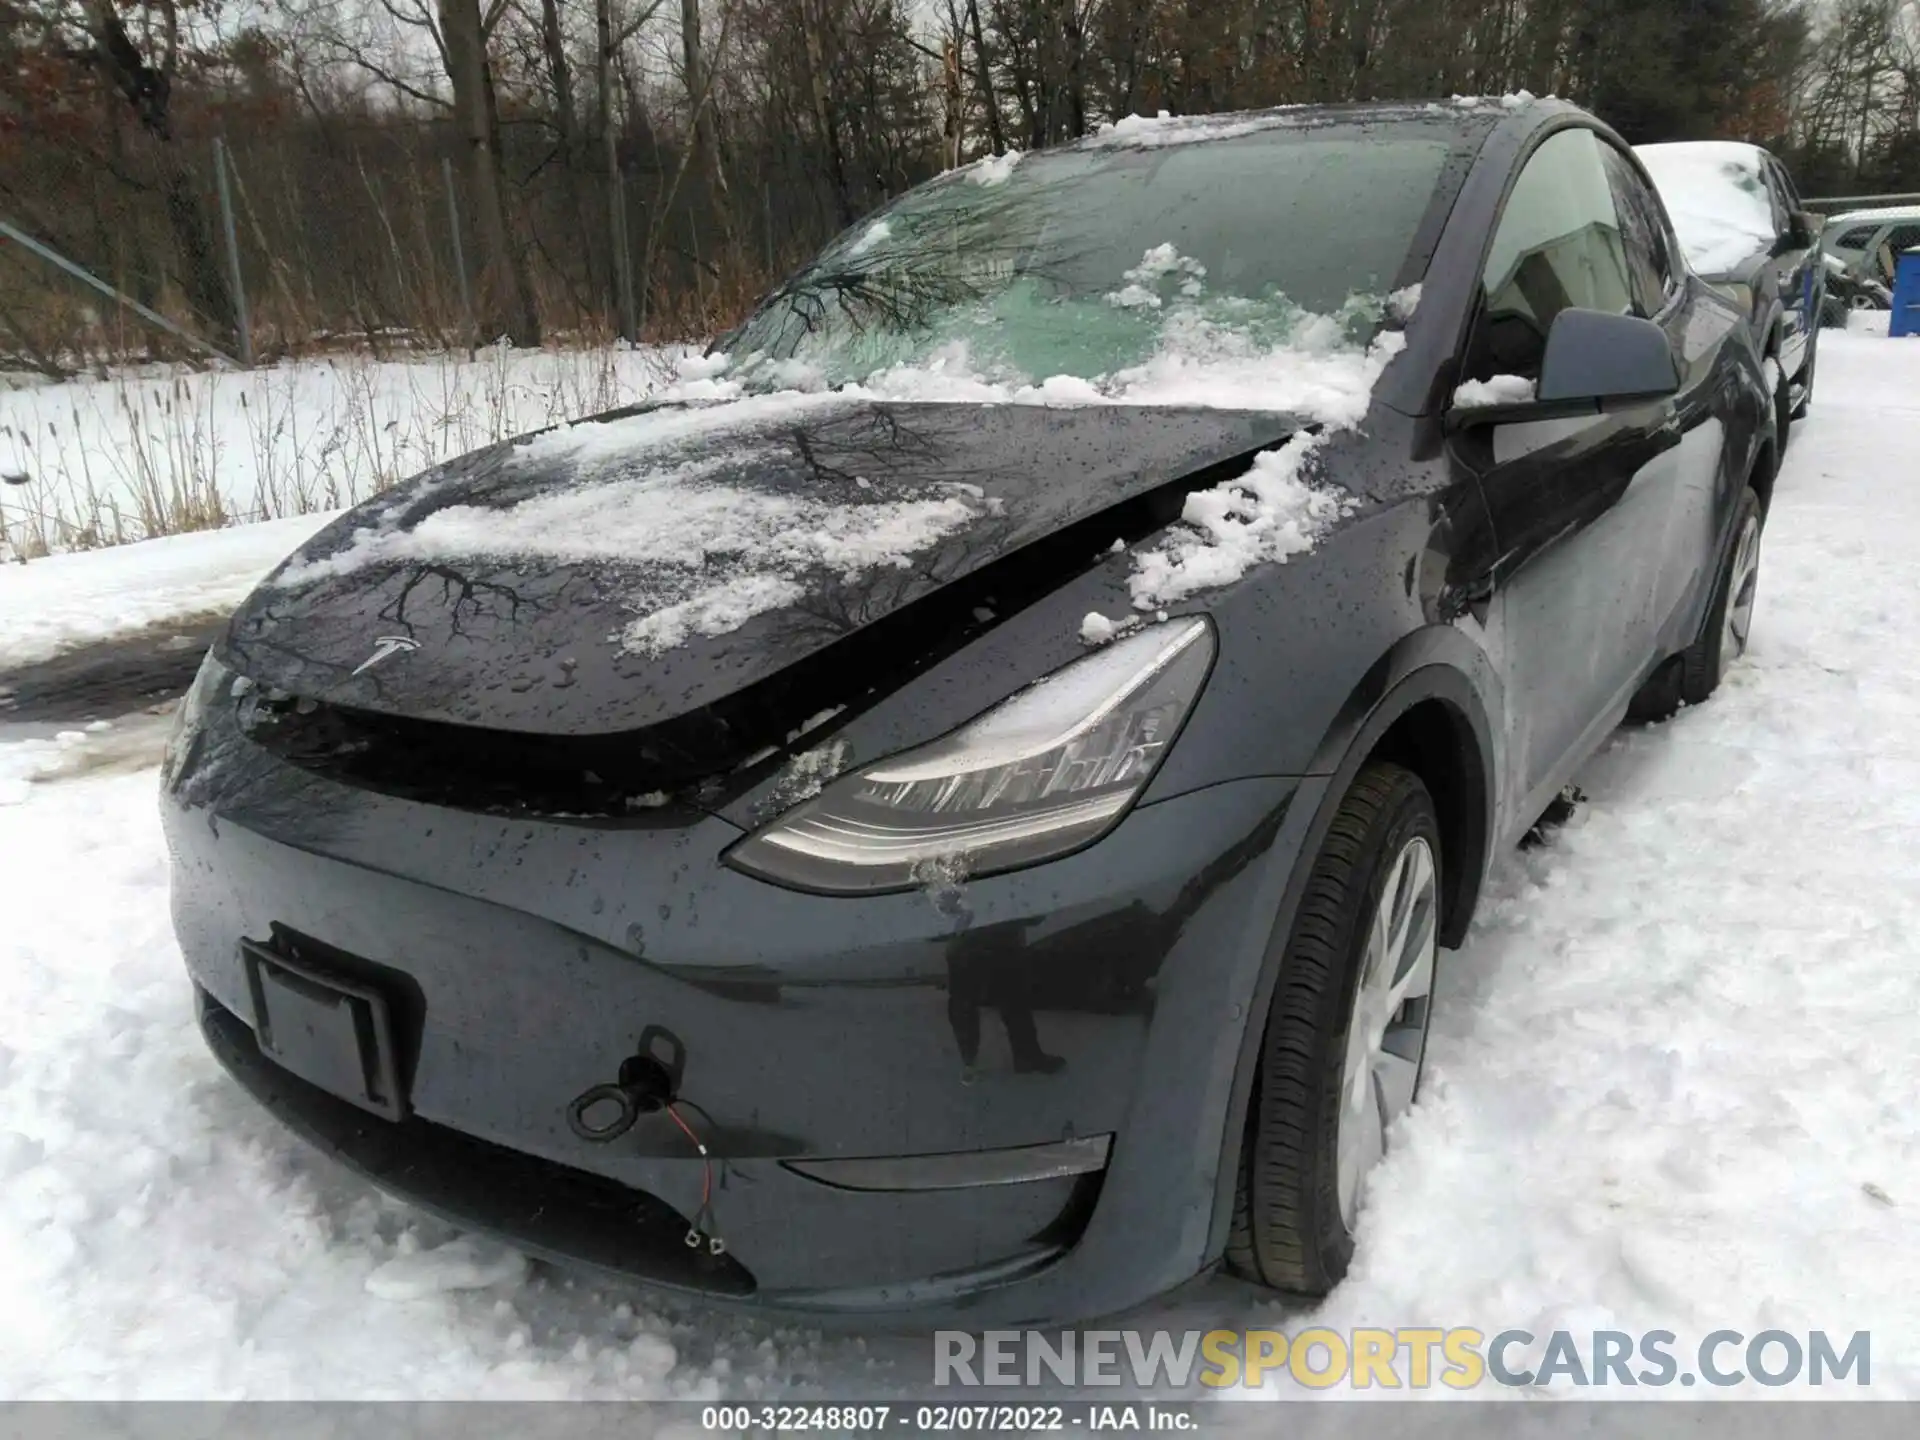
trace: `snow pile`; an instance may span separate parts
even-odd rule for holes
[[[867,252],[891,236],[891,225],[883,219],[872,223],[851,246],[846,253],[850,256],[857,256]]]
[[[1161,109],[1153,118],[1132,114],[1115,121],[1101,123],[1095,133],[1076,143],[1087,148],[1152,148],[1241,137],[1290,123],[1300,106],[1282,106],[1259,111],[1180,117]]]
[[[1127,622],[1114,620],[1095,610],[1084,617],[1079,633],[1081,640],[1088,645],[1100,645],[1108,642],[1121,632]]]
[[[1022,151],[1010,150],[1000,155],[986,157],[965,168],[970,183],[986,187],[994,187],[1005,183],[1022,158]]]
[[[851,579],[879,568],[898,567],[989,510],[975,487],[927,486],[882,495],[869,486],[858,500],[754,488],[713,479],[716,470],[753,467],[754,432],[742,432],[743,449],[714,460],[675,464],[655,446],[621,447],[610,454],[587,426],[568,485],[503,508],[459,504],[440,507],[409,528],[369,524],[334,554],[289,565],[276,582],[294,588],[373,564],[461,555],[545,563],[598,562],[631,573],[633,621],[617,638],[624,649],[660,653],[695,635],[720,635],[801,598],[800,575],[821,568]],[[706,413],[673,415],[662,430]]]
[[[1770,200],[1763,178],[1763,150],[1737,142],[1678,142],[1637,147],[1635,151],[1656,183],[1692,269],[1707,276],[1729,273],[1750,256],[1769,254],[1776,235]]]
[[[1450,97],[1448,104],[1460,109],[1475,110],[1495,106],[1508,110],[1519,110],[1539,99],[1529,91],[1523,89],[1501,95],[1473,95],[1455,94]],[[1437,110],[1445,108],[1436,103],[1426,108]]]
[[[1134,608],[1153,611],[1204,590],[1232,584],[1257,564],[1279,562],[1307,551],[1355,503],[1346,493],[1313,485],[1304,477],[1306,463],[1323,438],[1302,431],[1276,449],[1259,454],[1246,474],[1186,497],[1181,523],[1168,537],[1136,556],[1129,586]],[[1090,638],[1083,621],[1082,639]]]
[[[0,566],[0,671],[153,626],[231,610],[269,570],[332,516],[313,514],[214,531],[159,538],[127,546],[49,556],[22,564]]]
[[[1453,402],[1456,407],[1473,408],[1525,403],[1534,399],[1537,384],[1531,378],[1512,375],[1494,375],[1483,381],[1471,380],[1461,383],[1454,392]]]
[[[92,727],[86,730],[76,729],[61,730],[50,736],[23,739],[0,749],[0,807],[23,805],[32,797],[32,787],[59,773],[73,757],[83,752],[93,737]],[[106,722],[93,722],[103,727]]]
[[[1178,275],[1179,296],[1186,299],[1198,299],[1202,294],[1206,268],[1195,259],[1181,255],[1170,242],[1146,250],[1139,264],[1122,273],[1123,287],[1107,296],[1108,303],[1120,308],[1160,310],[1166,302],[1158,292],[1160,283],[1164,278]]]
[[[401,1236],[394,1255],[368,1274],[363,1285],[369,1295],[381,1300],[412,1301],[453,1292],[519,1285],[528,1273],[528,1260],[519,1252],[463,1236],[424,1250],[411,1232]]]
[[[805,597],[805,589],[795,580],[777,573],[758,572],[724,578],[688,596],[645,614],[625,627],[618,637],[622,648],[632,653],[657,654],[676,647],[695,635],[712,636],[733,632],[758,615],[795,604]]]

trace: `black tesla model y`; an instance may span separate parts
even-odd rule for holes
[[[185,700],[163,772],[175,926],[218,1059],[287,1125],[393,1193],[527,1249],[728,1303],[788,1313],[1060,1321],[1124,1309],[1220,1264],[1282,1291],[1322,1294],[1348,1269],[1368,1177],[1416,1096],[1441,952],[1464,937],[1489,860],[1527,831],[1615,724],[1705,699],[1746,644],[1774,461],[1770,401],[1742,314],[1690,273],[1643,169],[1611,131],[1568,104],[1520,99],[1122,122],[1057,152],[994,158],[931,180],[842,236],[651,402],[458,457],[340,517],[271,575],[239,610]]]

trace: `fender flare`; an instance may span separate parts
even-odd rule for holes
[[[1210,1264],[1223,1254],[1231,1220],[1252,1091],[1269,1012],[1298,907],[1332,819],[1362,766],[1396,722],[1419,704],[1438,700],[1453,710],[1471,738],[1471,752],[1477,759],[1480,796],[1477,854],[1449,880],[1443,935],[1458,939],[1473,911],[1499,829],[1502,773],[1491,714],[1500,714],[1501,691],[1490,660],[1475,642],[1454,626],[1432,625],[1408,635],[1375,663],[1349,695],[1315,752],[1310,778],[1325,780],[1312,817],[1294,854],[1239,1035],[1234,1077],[1224,1118],[1207,1255]]]

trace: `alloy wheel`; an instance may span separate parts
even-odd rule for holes
[[[1352,1234],[1363,1178],[1384,1153],[1387,1127],[1411,1105],[1417,1088],[1429,1024],[1437,942],[1437,871],[1432,850],[1425,837],[1411,837],[1389,868],[1370,923],[1347,1034],[1336,1145],[1338,1201],[1342,1220]]]
[[[1751,627],[1757,584],[1761,529],[1758,516],[1748,516],[1737,540],[1728,581],[1728,593],[1721,650],[1722,669],[1745,653]]]

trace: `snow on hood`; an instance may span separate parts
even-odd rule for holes
[[[1084,617],[1078,634],[1084,643],[1098,646],[1134,629],[1149,617],[1165,622],[1167,607],[1201,592],[1235,583],[1258,564],[1283,562],[1310,551],[1358,502],[1348,493],[1313,483],[1308,466],[1316,450],[1325,443],[1325,434],[1301,431],[1275,449],[1259,453],[1246,473],[1186,497],[1180,523],[1135,555],[1128,590],[1136,616],[1116,620],[1096,611]]]
[[[1129,586],[1135,610],[1156,610],[1202,591],[1234,583],[1257,564],[1282,561],[1311,550],[1323,534],[1355,503],[1350,495],[1308,482],[1305,465],[1325,437],[1302,431],[1276,449],[1259,454],[1246,474],[1187,497],[1180,524],[1166,538],[1137,556]]]
[[[1774,217],[1763,177],[1763,154],[1757,147],[1733,142],[1686,142],[1636,147],[1636,153],[1651,174],[1669,213],[1690,265],[1703,276],[1729,273],[1752,255],[1769,253],[1775,241]]]
[[[637,576],[628,606],[637,616],[615,639],[628,651],[657,654],[696,634],[724,635],[763,613],[792,604],[805,594],[798,577],[819,568],[853,579],[883,568],[898,568],[991,508],[971,486],[927,485],[854,505],[800,493],[764,490],[720,480],[715,472],[752,464],[752,451],[676,465],[655,441],[634,464],[631,447],[583,445],[574,455],[573,483],[505,507],[465,504],[438,507],[410,528],[366,526],[331,556],[289,564],[276,581],[294,587],[377,563],[477,555],[550,564],[610,562]],[[663,417],[662,431],[684,430],[697,412]],[[744,402],[749,412],[784,409]]]

